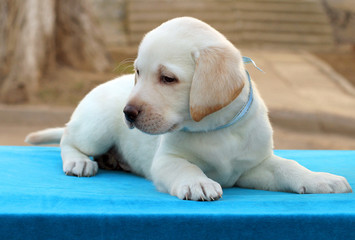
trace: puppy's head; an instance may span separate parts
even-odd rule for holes
[[[198,122],[226,106],[238,96],[244,85],[245,73],[240,52],[221,34],[208,25],[196,19],[185,17],[170,20],[147,34],[141,42],[135,64],[135,85],[131,93],[127,104],[124,110],[128,124],[132,127],[136,127],[144,132],[152,134],[160,134],[181,129],[184,121],[192,120]]]

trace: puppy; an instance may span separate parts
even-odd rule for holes
[[[98,164],[88,156],[100,156],[115,149],[115,155],[120,167],[153,181],[158,190],[169,193],[181,199],[196,200],[218,200],[222,195],[222,187],[237,187],[300,193],[344,193],[353,191],[345,178],[327,173],[318,173],[310,171],[294,161],[284,159],[273,154],[273,134],[265,105],[244,67],[240,52],[224,36],[208,25],[194,18],[183,17],[169,20],[145,35],[140,45],[137,58],[134,64],[136,74],[123,76],[103,84],[92,90],[79,104],[65,128],[49,129],[30,134],[25,141],[34,144],[60,142],[63,170],[67,175],[82,176],[94,176],[98,170]]]

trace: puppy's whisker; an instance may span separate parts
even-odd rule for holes
[[[129,61],[121,61],[121,62],[117,64],[117,65],[114,69],[114,70],[118,69],[122,66],[131,65],[133,66],[133,62]]]
[[[121,61],[113,70],[113,72],[120,74],[129,73],[133,73],[134,71],[133,62],[134,64],[134,58],[129,58]]]

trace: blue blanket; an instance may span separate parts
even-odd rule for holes
[[[223,199],[213,202],[203,202],[183,201],[167,194],[158,192],[151,182],[131,174],[115,171],[100,170],[97,176],[88,178],[66,176],[62,171],[60,152],[58,147],[0,147],[0,161],[1,165],[0,184],[0,239],[135,239],[303,239],[355,239],[355,194],[325,194],[303,195],[235,188],[224,189]],[[354,190],[355,188],[355,151],[322,151],[278,150],[275,154],[297,161],[311,170],[329,172],[346,177]]]

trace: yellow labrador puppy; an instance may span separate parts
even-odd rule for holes
[[[243,59],[239,51],[221,34],[205,23],[193,18],[183,17],[167,21],[147,34],[141,42],[137,58],[134,63],[136,71],[134,75],[127,75],[102,84],[91,91],[79,104],[65,128],[49,129],[30,134],[27,138],[27,143],[38,144],[60,142],[64,173],[69,175],[82,176],[94,176],[98,170],[98,164],[88,157],[101,155],[114,148],[117,152],[117,158],[123,168],[152,180],[160,191],[167,192],[181,199],[200,200],[218,200],[222,195],[222,187],[238,187],[301,193],[343,193],[352,191],[345,178],[327,173],[317,173],[304,168],[294,161],[283,159],[273,154],[272,130],[265,105],[244,67]]]

